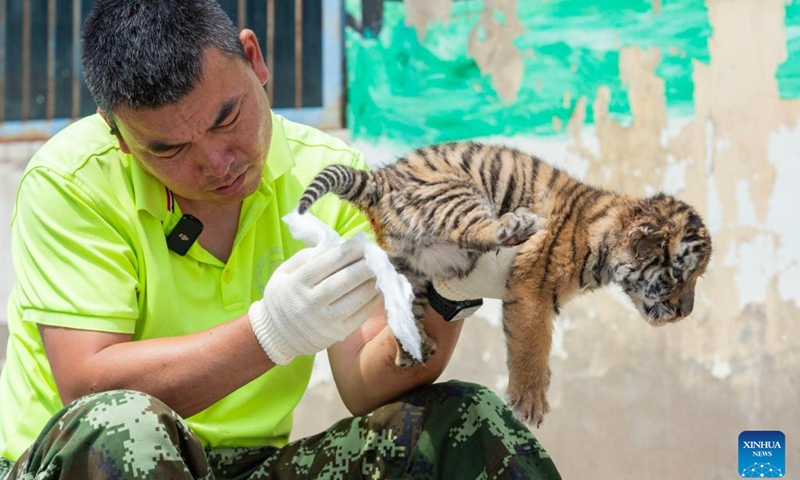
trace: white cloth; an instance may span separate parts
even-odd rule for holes
[[[421,337],[414,320],[412,309],[412,303],[414,296],[411,286],[407,279],[396,271],[390,261],[386,252],[376,245],[371,243],[362,234],[358,234],[346,242],[355,242],[362,246],[367,265],[375,275],[377,289],[382,293],[387,315],[387,323],[402,347],[416,360],[421,361]],[[309,245],[324,247],[341,244],[345,242],[334,230],[309,213],[301,215],[295,211],[284,216],[283,221],[288,225],[293,236]]]

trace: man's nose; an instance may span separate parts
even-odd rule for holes
[[[220,177],[226,176],[234,160],[235,156],[232,150],[226,146],[218,145],[220,146],[214,146],[207,149],[204,168],[206,175]]]

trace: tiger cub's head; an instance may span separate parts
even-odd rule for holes
[[[700,216],[691,206],[668,195],[660,194],[636,203],[623,223],[625,229],[614,277],[634,303],[637,309],[651,325],[658,326],[677,321],[689,315],[693,310],[695,285],[697,280],[706,270],[712,252],[710,235]]]

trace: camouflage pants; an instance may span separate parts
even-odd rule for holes
[[[13,466],[6,462],[7,480],[98,479],[245,479],[251,480],[313,478],[318,479],[430,479],[437,478],[463,480],[482,479],[561,479],[553,462],[527,428],[515,420],[510,411],[492,391],[477,385],[452,381],[422,388],[365,416],[343,419],[321,434],[291,442],[286,447],[205,449],[180,417],[157,399],[141,393],[123,390],[90,395],[76,400],[52,418],[34,444]],[[0,462],[0,480],[3,476],[3,462]]]

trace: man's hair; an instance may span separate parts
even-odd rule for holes
[[[215,0],[98,0],[85,22],[82,37],[82,63],[86,83],[97,105],[110,117],[117,107],[124,106],[135,109],[146,108],[157,108],[177,102],[194,89],[202,78],[204,51],[213,46],[230,58],[246,58],[235,25]]]

